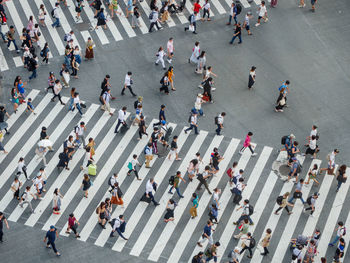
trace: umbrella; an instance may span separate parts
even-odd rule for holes
[[[41,147],[50,147],[52,146],[52,142],[51,141],[47,139],[42,139],[44,140],[40,140],[38,143],[38,146]]]

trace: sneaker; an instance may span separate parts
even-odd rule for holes
[[[242,155],[244,153],[240,151],[239,150],[239,154]]]
[[[255,25],[257,28],[260,24],[261,23],[256,23]]]
[[[258,154],[254,153],[251,155],[253,157],[257,155]]]

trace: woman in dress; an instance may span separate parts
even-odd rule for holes
[[[191,160],[187,169],[188,173],[189,180],[192,181],[194,176],[199,172],[199,163],[197,159],[192,159],[194,160]]]
[[[84,179],[83,179],[81,187],[84,193],[84,197],[88,198],[88,190],[91,186],[91,182],[89,177],[88,174],[84,174]]]
[[[11,93],[12,101],[14,109],[14,113],[16,114],[19,103],[19,96],[15,87],[14,86],[11,90]]]
[[[248,87],[250,90],[253,86],[255,82],[255,78],[256,74],[255,72],[256,68],[257,67],[253,66],[252,67],[250,70],[248,83]]]
[[[39,20],[40,24],[44,27],[46,26],[45,22],[46,12],[44,4],[41,4],[39,10]]]
[[[304,183],[307,185],[310,183],[310,180],[315,180],[313,181],[319,185],[320,184],[317,180],[316,178],[318,169],[318,165],[316,164],[315,163],[312,169],[311,168],[308,174],[308,178],[307,182]]]
[[[170,66],[168,70],[168,78],[171,86],[171,90],[175,91],[176,89],[174,88],[173,77],[175,76],[174,73],[173,66]]]
[[[197,67],[195,71],[198,74],[202,74],[203,72],[203,68],[205,71],[206,67],[206,52],[204,51],[203,50],[198,58]]]
[[[96,29],[98,29],[98,26],[103,26],[104,29],[107,29],[106,20],[106,18],[104,14],[104,8],[100,8],[102,9],[98,12],[97,17],[97,24],[95,28]]]
[[[29,19],[26,29],[30,31],[30,35],[32,36],[32,34],[34,27],[34,22],[33,18],[34,20],[33,16],[30,16]]]
[[[98,221],[100,226],[104,229],[106,228],[105,225],[107,221],[106,220],[106,206],[105,202],[101,202],[99,206],[96,210],[96,212],[98,215]]]
[[[173,199],[169,199],[171,200],[168,200],[166,207],[166,214],[164,216],[164,222],[166,223],[170,221],[174,221],[174,210],[176,205],[174,200]]]
[[[89,142],[86,147],[90,147],[90,159],[92,159],[92,161],[95,154],[95,144],[96,146],[94,139],[90,137],[88,141],[89,141]]]
[[[56,214],[60,214],[61,200],[63,197],[60,193],[59,189],[57,187],[54,191],[53,196],[53,213]]]
[[[109,221],[111,219],[112,211],[112,204],[110,198],[106,198],[105,200],[106,208],[105,216],[107,221]]]
[[[197,64],[199,55],[200,55],[200,42],[196,41],[198,42],[195,42],[195,45],[193,49],[192,54],[188,61],[190,63],[192,62]]]
[[[67,170],[71,170],[68,168],[68,164],[70,159],[68,155],[68,148],[64,148],[63,152],[59,154],[59,162],[57,166],[58,170],[65,168]]]
[[[94,54],[93,47],[95,46],[93,41],[92,41],[91,37],[88,37],[88,39],[86,43],[86,50],[85,57],[88,61],[89,60],[94,58]]]

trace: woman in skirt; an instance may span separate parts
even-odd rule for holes
[[[283,112],[283,108],[285,107],[286,103],[285,95],[282,93],[281,92],[277,100],[277,104],[275,108],[275,111],[278,112]]]
[[[174,213],[175,205],[176,205],[174,200],[172,199],[171,199],[167,202],[166,209],[166,213],[164,217],[164,222],[166,223],[170,221],[174,221]]]
[[[95,28],[96,29],[98,29],[99,26],[103,26],[105,30],[106,28],[107,30],[106,22],[106,18],[104,14],[104,8],[101,8],[100,12],[97,15],[97,24]]]
[[[93,47],[95,46],[93,41],[92,41],[91,37],[88,37],[88,39],[86,43],[86,50],[85,57],[88,61],[89,60],[94,58],[94,54]]]
[[[53,198],[53,213],[56,214],[60,214],[61,200],[63,197],[60,193],[58,188],[57,187],[54,191]]]
[[[316,154],[318,151],[318,149],[316,137],[315,135],[312,135],[307,149],[305,153],[305,155],[309,154],[312,155],[312,159],[315,159],[316,158]]]
[[[89,177],[88,174],[84,174],[84,179],[83,179],[81,187],[84,192],[84,197],[88,198],[88,190],[91,186],[92,185]]]
[[[255,78],[256,74],[255,72],[256,68],[257,67],[253,66],[252,67],[249,74],[248,87],[250,89],[252,88],[255,82]]]
[[[112,193],[111,204],[119,205],[123,205],[124,203],[122,197],[122,193],[119,186],[118,182],[117,181],[114,185],[114,188]]]

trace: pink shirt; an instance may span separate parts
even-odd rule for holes
[[[245,140],[243,146],[246,147],[250,146],[250,142],[251,140],[250,136],[247,135]]]
[[[74,226],[76,219],[75,217],[71,218],[73,217],[69,217],[68,221],[68,225],[71,227]]]

